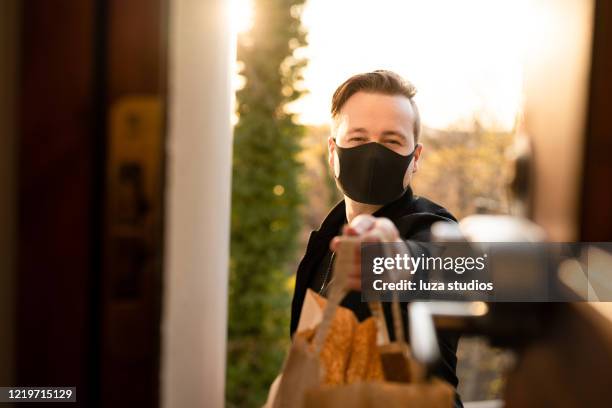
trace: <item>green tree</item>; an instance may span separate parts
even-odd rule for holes
[[[287,287],[286,267],[294,254],[300,223],[299,206],[302,200],[298,186],[298,179],[301,169],[297,156],[303,131],[286,108],[288,103],[300,97],[302,92],[295,87],[302,78],[301,73],[306,61],[295,56],[294,51],[306,44],[305,33],[301,25],[300,16],[304,0],[254,0],[254,24],[250,31],[239,36],[238,58],[246,85],[236,93],[239,120],[235,128],[233,170],[228,350],[226,401],[228,406],[260,406],[265,400],[268,387],[280,369],[288,343],[289,317],[291,293]]]

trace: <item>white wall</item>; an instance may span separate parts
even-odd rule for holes
[[[0,5],[0,385],[9,385],[13,384],[14,364],[14,319],[15,309],[14,305],[15,277],[15,259],[16,179],[16,115],[15,97],[18,75],[18,8],[19,0],[1,0]]]
[[[229,239],[231,176],[231,94],[230,79],[235,55],[232,37],[228,29],[225,0],[170,0],[169,85],[168,127],[169,131],[166,201],[166,258],[164,280],[162,330],[161,407],[224,407]]]

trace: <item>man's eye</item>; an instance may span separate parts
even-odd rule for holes
[[[390,140],[386,143],[389,143],[397,145],[401,145],[401,143],[399,141],[395,140]]]
[[[365,137],[361,136],[354,136],[356,137],[352,137],[348,140],[353,141],[361,141],[365,140]]]

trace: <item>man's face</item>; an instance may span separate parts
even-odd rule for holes
[[[340,170],[338,158],[333,141],[335,135],[337,146],[349,148],[372,142],[377,142],[399,154],[406,156],[415,149],[414,134],[414,124],[416,116],[409,99],[402,95],[387,95],[375,93],[357,92],[348,99],[342,108],[335,123],[335,128],[328,140],[329,158],[329,164],[337,178]],[[404,176],[404,188],[409,184],[413,173],[418,170],[418,160],[423,146],[418,145],[411,163]]]

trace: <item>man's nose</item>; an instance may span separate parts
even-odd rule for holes
[[[378,143],[382,143],[382,135],[378,134],[373,134],[370,141]]]

